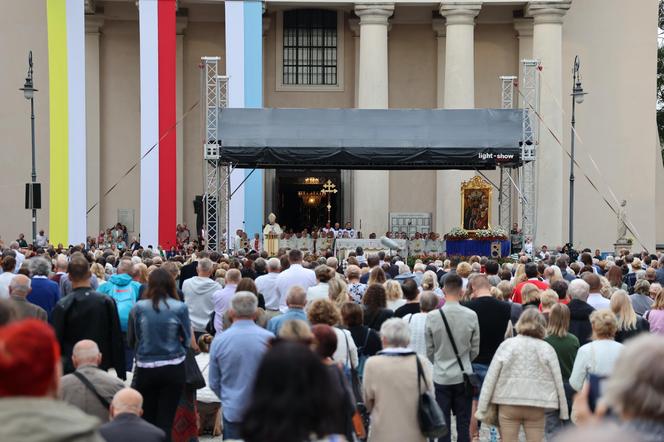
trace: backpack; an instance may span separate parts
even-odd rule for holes
[[[136,303],[137,302],[135,289],[133,284],[131,283],[125,286],[120,286],[113,284],[111,289],[105,292],[110,297],[114,299],[117,309],[120,323],[122,331],[126,331],[130,312]]]

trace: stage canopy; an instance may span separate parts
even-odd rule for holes
[[[219,110],[218,140],[221,145],[221,160],[247,168],[392,169],[492,169],[499,165],[518,167],[521,162],[522,111],[517,109],[474,109],[464,110],[430,109],[250,109],[227,108]]]

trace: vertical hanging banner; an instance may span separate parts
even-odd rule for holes
[[[169,248],[176,244],[176,200],[177,196],[176,151],[176,0],[139,0],[140,63],[141,152],[140,195],[140,241],[143,246],[148,246]]]
[[[260,0],[225,1],[226,70],[229,80],[228,93],[229,107],[261,108],[263,104],[262,80],[263,76],[262,61],[262,20],[263,6]],[[263,174],[261,170],[236,169],[231,176],[231,188],[235,193],[230,203],[230,231],[234,232],[238,229],[242,229],[251,237],[256,233],[261,233],[264,215]]]
[[[85,243],[87,235],[86,194],[86,143],[85,78],[85,26],[84,3],[78,0],[47,0],[48,51],[49,57],[49,114],[50,136],[50,178],[49,182],[50,218],[49,232],[51,241],[56,244],[61,243],[65,245]]]

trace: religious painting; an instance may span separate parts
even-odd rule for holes
[[[490,227],[492,189],[491,185],[479,176],[474,176],[473,178],[462,183],[461,188],[461,220],[463,229],[470,231],[489,229]]]

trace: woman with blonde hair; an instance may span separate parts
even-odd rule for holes
[[[100,264],[96,262],[91,265],[90,270],[92,274],[96,277],[100,284],[105,281],[105,271],[104,267]]]
[[[385,283],[387,279],[385,275],[385,272],[379,267],[375,267],[370,271],[368,280],[367,285],[367,287],[373,284],[383,284]]]
[[[385,282],[384,285],[386,296],[386,304],[387,308],[393,311],[407,303],[403,297],[403,293],[401,285],[398,281],[392,279]]]
[[[148,267],[143,263],[134,264],[132,274],[133,280],[142,284],[146,284],[148,279]]]
[[[647,320],[636,314],[630,300],[629,296],[625,290],[616,290],[610,298],[610,307],[617,319],[618,330],[615,337],[615,341],[622,343],[631,338],[641,333],[649,331],[650,326]]]
[[[575,391],[580,391],[589,375],[596,377],[603,378],[608,376],[612,373],[615,362],[623,348],[622,344],[615,341],[615,335],[618,329],[618,322],[613,312],[609,309],[600,309],[592,312],[589,319],[592,327],[592,341],[580,347],[576,357],[570,378],[570,384]]]
[[[525,273],[525,265],[523,264],[518,264],[515,273],[513,280],[513,285],[515,286],[527,280],[528,279]]]
[[[331,279],[328,284],[329,288],[328,294],[329,298],[337,308],[341,309],[341,306],[350,300],[350,298],[345,281],[340,277],[338,276]]]
[[[431,291],[435,294],[440,298],[440,297],[444,296],[442,291],[439,286],[438,279],[436,273],[431,270],[427,270],[429,271],[424,272],[422,279],[421,287],[423,291]]]
[[[501,440],[511,442],[518,441],[521,426],[523,426],[527,442],[540,442],[544,439],[545,423],[545,411],[550,410],[558,410],[560,419],[568,419],[568,409],[559,362],[554,348],[543,340],[546,334],[546,323],[542,315],[535,308],[524,311],[516,325],[518,336],[503,341],[498,348],[492,360],[482,386],[476,416],[478,420],[491,424],[500,423]]]
[[[540,293],[540,303],[541,311],[546,320],[548,321],[550,312],[553,306],[557,304],[559,300],[558,294],[554,291],[550,289],[546,289]]]
[[[323,324],[331,326],[337,338],[337,346],[331,358],[336,362],[357,368],[358,366],[358,351],[352,336],[349,330],[339,328],[338,326],[341,322],[341,315],[339,309],[328,299],[318,299],[311,304],[307,312],[307,318],[312,327],[318,324]]]
[[[556,353],[560,367],[568,409],[571,409],[574,392],[569,383],[569,380],[577,353],[580,345],[578,338],[572,334],[568,332],[570,320],[570,309],[564,304],[556,303],[550,309],[547,328],[547,335],[544,340],[553,347]],[[553,433],[561,427],[562,422],[556,412],[549,411],[546,415],[546,430],[547,440],[550,440]]]
[[[659,335],[664,335],[664,289],[660,288],[656,295],[653,303],[650,310],[649,310],[644,314],[644,318],[650,323],[650,331]]]
[[[350,296],[351,300],[359,304],[366,289],[366,285],[360,282],[360,278],[362,273],[360,268],[354,265],[350,265],[346,267],[345,275],[348,281],[348,292]]]
[[[468,283],[468,277],[472,272],[472,265],[467,262],[460,262],[457,266],[456,271],[458,276],[462,278],[462,288],[464,288],[465,289]]]
[[[521,290],[522,304],[524,310],[530,307],[534,307],[538,308],[540,303],[540,292],[536,285],[529,283],[527,283],[522,286]]]

